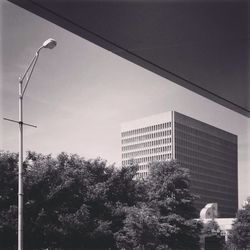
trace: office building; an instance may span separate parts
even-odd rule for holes
[[[137,176],[144,178],[149,174],[149,162],[175,159],[184,167],[190,169],[191,179],[191,188],[192,192],[199,195],[200,199],[196,202],[196,206],[199,212],[207,203],[218,203],[219,217],[234,217],[238,207],[238,195],[237,152],[237,136],[223,130],[207,124],[174,111],[169,112],[163,113],[128,122],[122,124],[121,133],[122,165],[128,165],[132,162],[138,164],[139,168]]]

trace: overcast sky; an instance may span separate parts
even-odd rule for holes
[[[238,135],[239,165],[239,192],[240,204],[250,193],[249,181],[250,177],[249,165],[250,123],[249,119],[237,113],[196,94],[109,52],[35,15],[4,0],[0,0],[0,34],[1,44],[0,57],[1,61],[0,88],[1,94],[0,105],[0,116],[18,119],[18,76],[24,72],[36,50],[46,39],[51,37],[57,40],[58,46],[52,50],[42,50],[24,99],[24,118],[25,122],[37,125],[37,129],[25,127],[24,140],[24,151],[31,150],[43,153],[56,155],[62,151],[70,153],[76,153],[87,158],[102,157],[110,163],[116,162],[119,166],[120,158],[120,124],[123,122],[171,110],[175,110],[182,113]],[[18,125],[0,120],[0,149],[18,152]]]

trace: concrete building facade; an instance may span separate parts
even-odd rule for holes
[[[219,217],[234,217],[238,207],[238,173],[237,168],[238,164],[237,155],[237,136],[218,128],[179,113],[174,111],[168,112],[159,114],[128,122],[122,124],[121,129],[121,137],[122,165],[128,165],[132,162],[138,164],[139,168],[137,175],[143,178],[147,176],[149,171],[149,163],[156,161],[169,160],[175,159],[184,167],[190,169],[191,179],[191,189],[194,193],[199,195],[200,199],[195,203],[198,210],[202,209],[207,203],[218,203]]]

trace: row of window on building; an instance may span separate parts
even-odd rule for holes
[[[231,151],[223,149],[224,148],[209,147],[204,143],[205,144],[200,143],[196,143],[188,141],[186,141],[177,137],[176,140],[176,145],[182,145],[178,147],[178,152],[185,154],[189,154],[194,152],[198,155],[199,154],[203,155],[203,154],[207,155],[211,155],[218,158],[223,160],[225,159],[229,161],[233,161],[233,162],[237,160],[237,154],[233,153],[231,153]]]
[[[148,172],[141,172],[139,173],[140,172],[136,173],[136,178],[146,178],[148,176]]]
[[[165,123],[149,126],[141,128],[136,129],[123,132],[121,134],[122,137],[127,137],[132,136],[143,133],[146,133],[162,129],[170,128],[171,126],[171,122],[166,122],[168,123]]]
[[[227,177],[219,175],[220,174],[214,174],[213,172],[204,170],[204,167],[202,170],[198,167],[190,167],[192,166],[188,167],[190,170],[192,176],[193,174],[193,178],[200,180],[206,181],[209,182],[216,184],[220,184],[223,183],[223,185],[230,186],[236,184],[237,184],[237,182],[236,178],[232,178],[232,176],[229,180]]]
[[[170,153],[166,153],[168,154],[157,155],[153,156],[149,156],[135,159],[131,159],[123,160],[122,163],[123,166],[134,164],[146,163],[155,162],[153,161],[158,161],[171,160],[172,158],[172,154]]]
[[[235,189],[232,187],[231,189],[229,186],[225,185],[222,184],[224,183],[218,183],[216,184],[210,181],[206,181],[200,178],[199,180],[197,179],[192,179],[191,182],[192,180],[192,185],[198,187],[196,186],[201,187],[204,191],[209,190],[213,191],[214,190],[219,190],[223,189],[225,191],[232,193],[236,193]],[[221,198],[223,198],[222,196]]]
[[[209,128],[206,132],[192,127],[181,124],[177,122],[175,124],[175,129],[178,131],[184,131],[183,136],[189,136],[189,135],[208,139],[209,140],[214,144],[218,143],[219,145],[222,144],[227,147],[231,147],[231,146],[236,144],[237,143],[229,140],[231,139],[226,140],[225,137],[225,133],[221,134],[221,137],[217,135],[215,135],[213,130]],[[231,137],[229,133],[227,133],[229,138],[230,137]],[[210,126],[208,127],[210,128]],[[217,129],[216,130],[217,132]]]
[[[171,145],[168,145],[168,146],[152,148],[148,149],[142,150],[126,153],[122,153],[122,159],[127,158],[133,158],[138,156],[154,154],[170,151],[171,151]]]
[[[141,143],[131,145],[123,146],[122,145],[122,150],[123,152],[126,151],[134,150],[142,148],[147,148],[155,146],[157,146],[165,144],[171,143],[171,137],[167,137],[169,138],[165,138],[157,140],[149,141]]]
[[[185,161],[181,158],[183,157],[178,157],[182,159],[178,161],[184,165],[184,164],[191,170],[196,173],[202,173],[211,174],[214,176],[222,176],[222,177],[231,181],[231,183],[235,183],[235,180],[237,183],[237,179],[235,179],[235,177],[237,170],[232,171],[226,166],[221,166],[216,164],[212,162],[207,162],[200,159],[190,158],[192,157],[187,158],[186,156],[187,161]]]
[[[187,155],[182,154],[178,152],[178,149],[176,152],[176,157],[180,163],[184,164],[188,166],[188,168],[192,166],[194,167],[196,166],[201,170],[199,171],[204,171],[204,168],[211,169],[214,171],[219,172],[216,174],[222,174],[225,176],[231,176],[227,178],[234,178],[235,175],[237,175],[237,169],[235,169],[234,164],[222,164],[219,162],[209,160],[205,159],[202,157],[197,157],[191,154]]]
[[[186,149],[185,151],[181,153],[180,150],[180,146],[176,151],[178,155],[177,154],[177,159],[184,159],[184,157],[189,158],[189,156],[191,156],[197,160],[197,159],[201,159],[212,163],[217,164],[224,166],[231,167],[233,168],[237,162],[237,155],[234,160],[227,158],[219,157],[214,154],[207,154],[202,152],[198,152],[194,150],[190,149]]]
[[[220,151],[227,152],[227,154],[232,154],[237,153],[237,143],[230,143],[224,140],[219,138],[219,141],[214,141],[210,138],[209,137],[205,137],[189,134],[182,131],[183,130],[176,129],[175,136],[177,140],[182,140],[181,144],[182,143],[183,144],[186,142],[190,143],[194,143],[197,145],[206,145],[206,147],[208,147],[216,149]]]
[[[144,170],[143,171],[147,170],[145,171],[149,171],[149,165],[147,164],[143,165],[139,165],[138,167],[138,170],[140,171]]]
[[[171,135],[171,130],[169,130],[171,129],[159,132],[144,135],[128,138],[126,139],[122,139],[121,143],[124,144],[132,143],[140,141],[143,141],[156,138],[159,137],[167,136]]]
[[[215,194],[219,194],[220,197],[224,197],[226,201],[227,200],[228,200],[232,202],[237,196],[237,194],[236,193],[232,193],[232,191],[225,190],[220,188],[220,189],[215,190],[211,191],[202,189],[199,189],[199,194],[202,195],[209,195],[211,196]]]

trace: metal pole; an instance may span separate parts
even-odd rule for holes
[[[38,59],[40,50],[44,48],[47,48],[52,49],[56,46],[57,42],[53,39],[51,38],[47,40],[43,43],[43,44],[37,51],[24,74],[24,75],[19,77],[19,120],[17,121],[12,119],[4,118],[4,120],[14,122],[19,124],[19,151],[18,174],[18,250],[23,250],[23,234],[24,230],[23,229],[23,200],[24,196],[23,189],[23,125],[27,125],[33,127],[37,127],[31,124],[23,123],[23,98],[27,87],[35,66]],[[25,77],[27,77],[25,85],[23,89],[23,81]]]
[[[19,79],[19,156],[18,175],[18,250],[23,250],[23,177],[22,179],[23,171],[23,104],[22,85],[22,81],[23,80]]]

